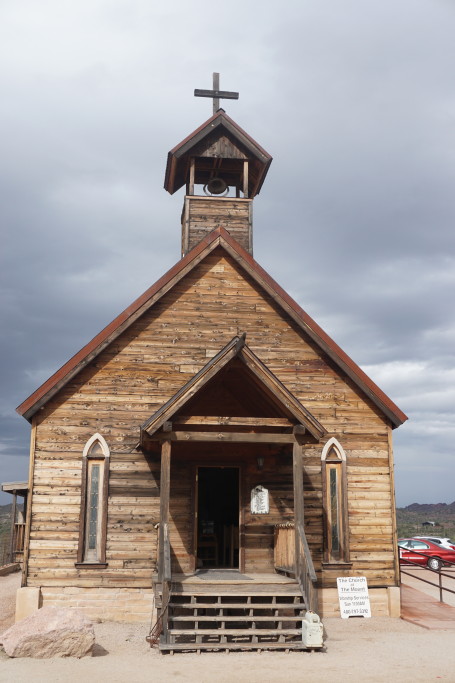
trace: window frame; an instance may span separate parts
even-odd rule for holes
[[[324,541],[323,564],[332,565],[351,565],[350,557],[348,517],[347,492],[347,474],[346,455],[344,450],[336,438],[332,437],[324,446],[321,456],[322,484],[324,528]],[[333,551],[332,517],[333,501],[331,493],[331,472],[336,472],[336,479],[335,483],[336,495],[337,534],[339,545],[339,550]]]
[[[107,568],[106,555],[108,485],[110,453],[107,441],[97,432],[85,444],[82,457],[81,492],[80,522],[78,547],[76,567],[81,568],[94,567]],[[88,549],[89,529],[89,496],[93,471],[95,465],[100,467],[99,473],[100,477],[98,488],[98,510],[96,524],[97,529],[95,549]],[[94,447],[98,445],[98,450]]]

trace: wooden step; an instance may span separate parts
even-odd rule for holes
[[[227,628],[213,629],[198,628],[186,629],[170,628],[168,633],[172,636],[195,636],[199,635],[208,636],[241,636],[248,637],[253,635],[270,636],[276,637],[283,636],[296,636],[301,634],[301,629],[258,629],[254,628],[240,629],[231,629]]]
[[[225,651],[246,650],[252,650],[254,651],[267,650],[304,651],[309,650],[320,649],[322,648],[310,648],[304,645],[303,642],[295,642],[281,643],[277,642],[263,643],[234,643],[179,643],[167,644],[159,643],[159,649],[161,652],[186,651]]]
[[[266,616],[250,615],[235,616],[217,615],[213,616],[199,615],[194,615],[182,616],[175,615],[168,617],[172,622],[181,621],[206,622],[214,621],[215,622],[262,622],[260,621],[269,622],[276,621],[280,622],[285,621],[302,621],[302,615],[295,616],[283,615]]]
[[[195,584],[172,585],[172,595],[191,595],[203,597],[208,594],[214,595],[214,594],[225,597],[232,596],[247,596],[256,597],[267,596],[271,597],[280,595],[293,596],[301,596],[301,593],[296,583],[275,586],[268,584],[261,587],[254,585],[250,588],[245,583],[238,586],[232,586],[226,587],[226,585],[217,587],[209,584],[205,585],[200,584],[194,585]]]
[[[175,600],[175,596],[173,596],[169,606],[170,608],[179,607],[183,609],[297,609],[304,608],[305,604],[301,596],[294,596],[300,598],[300,602],[195,602],[179,602]]]
[[[263,584],[248,581],[238,582],[221,581],[213,582],[185,580],[179,584],[173,581],[168,609],[168,627],[166,641],[162,635],[159,647],[161,652],[216,650],[300,650],[311,649],[303,647],[301,623],[307,607],[296,581],[278,581],[276,585],[270,581]],[[162,600],[158,593],[157,603],[161,608]]]

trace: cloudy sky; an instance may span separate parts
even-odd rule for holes
[[[221,71],[221,88],[240,91],[239,102],[225,101],[225,110],[275,157],[261,195],[255,201],[255,258],[389,395],[411,419],[395,433],[397,504],[455,501],[455,229],[455,3],[451,0],[236,0],[212,5],[202,0],[0,0],[0,121],[1,309],[0,482],[27,478],[29,424],[15,413],[16,406],[179,258],[181,192],[171,197],[162,189],[167,151],[211,115],[211,101],[192,97],[194,88],[210,88],[212,71]],[[10,502],[10,496],[0,493],[0,503]]]

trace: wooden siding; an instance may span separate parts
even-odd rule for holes
[[[240,198],[218,198],[210,197],[186,196],[182,218],[182,253],[186,254],[214,229],[220,226],[224,227],[245,250],[252,252],[252,200]]]
[[[213,252],[57,394],[41,411],[37,420],[28,574],[27,585],[149,588],[156,560],[157,528],[159,517],[159,454],[146,456],[136,451],[140,426],[235,335],[246,331],[249,347],[323,425],[342,444],[347,456],[349,525],[352,567],[346,573],[365,575],[371,585],[396,585],[393,534],[393,516],[388,426],[370,400],[364,398],[348,379],[341,377],[304,336],[297,327],[256,284],[237,269],[234,261],[221,250]],[[292,462],[270,453],[259,482],[251,455],[244,455],[245,466],[241,497],[245,513],[245,567],[249,572],[272,564],[273,523],[292,519]],[[79,526],[82,453],[85,443],[97,431],[106,439],[111,452],[107,533],[106,569],[75,569]],[[185,571],[192,546],[190,462],[171,459],[171,538],[175,559]],[[321,571],[323,534],[321,478],[321,444],[305,446],[304,459],[305,526],[317,571]],[[252,518],[248,513],[249,491],[258,482],[271,489],[271,515]],[[340,571],[324,567],[322,583],[332,586]]]
[[[202,149],[196,147],[193,151],[194,157],[198,154],[203,157],[227,159],[241,159],[243,160],[248,158],[247,154],[243,151],[231,140],[225,135],[221,135],[214,140],[211,144],[207,144],[207,141],[201,145]]]

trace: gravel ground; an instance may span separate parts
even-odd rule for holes
[[[22,683],[78,682],[91,679],[103,683],[130,683],[180,681],[191,681],[203,683],[248,683],[289,683],[300,681],[315,683],[338,683],[355,680],[365,682],[397,680],[401,683],[431,681],[455,682],[455,631],[430,631],[398,619],[374,617],[370,619],[325,619],[326,652],[302,653],[217,653],[161,655],[146,644],[147,626],[110,623],[95,624],[97,646],[92,656],[80,660],[68,659],[38,660],[34,659],[9,659],[4,652],[0,651],[0,681]],[[0,607],[13,604],[6,595],[14,591],[19,580],[16,575],[0,578]]]

